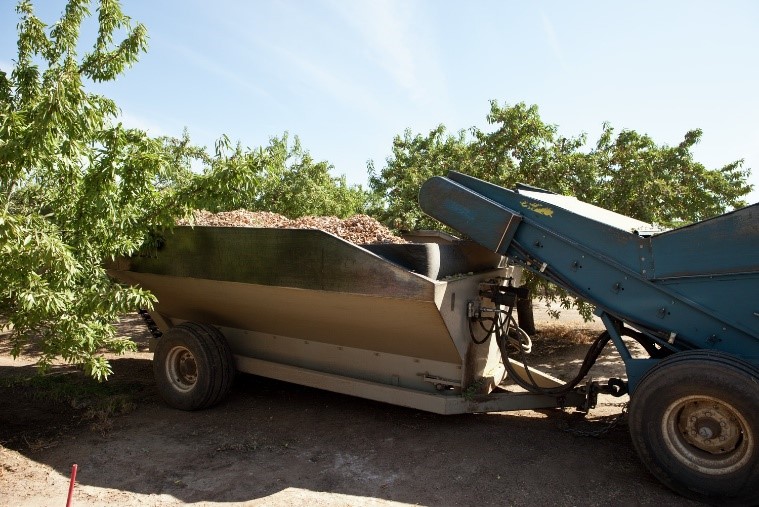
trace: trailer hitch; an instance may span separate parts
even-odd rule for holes
[[[607,383],[603,384],[594,380],[591,376],[584,385],[576,388],[577,392],[584,394],[585,400],[582,405],[577,407],[578,411],[587,413],[597,406],[597,398],[599,394],[607,394],[616,397],[621,397],[628,393],[627,383],[621,379],[617,378],[612,378],[608,379]]]
[[[591,410],[597,406],[597,396],[601,389],[601,387],[598,382],[594,381],[591,376],[584,385],[576,388],[576,391],[585,396],[583,404],[576,407],[579,412],[583,412],[587,415]]]
[[[605,394],[609,394],[615,397],[621,397],[629,393],[628,382],[618,378],[610,378],[606,386],[602,386],[601,392]]]

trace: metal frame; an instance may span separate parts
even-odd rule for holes
[[[508,277],[518,284],[520,269],[502,266],[502,257],[471,242],[417,245],[400,252],[384,247],[376,251],[393,253],[388,258],[319,230],[206,227],[178,227],[160,248],[147,255],[117,260],[110,268],[110,274],[124,282],[148,288],[159,300],[151,316],[162,331],[186,321],[215,325],[225,335],[240,371],[443,414],[588,405],[587,395],[579,391],[560,396],[535,395],[523,392],[496,392],[506,373],[495,339],[486,337],[480,345],[471,340],[467,309],[472,301],[479,300],[481,283],[504,283]],[[438,280],[424,275],[405,263],[426,252],[437,266],[430,270],[428,259],[419,259],[420,272],[440,274],[461,269],[461,273]],[[562,381],[530,369],[532,375],[548,386],[562,385]]]
[[[438,394],[358,379],[244,356],[235,355],[236,368],[240,371],[306,386],[416,409],[444,415],[538,409],[574,407],[583,407],[587,401],[586,395],[578,391],[573,391],[562,397],[548,396],[522,392],[495,392],[485,395]],[[534,376],[538,373],[531,369]]]
[[[732,354],[759,366],[759,308],[754,297],[759,281],[759,204],[683,228],[646,236],[653,228],[649,225],[570,198],[554,199],[555,195],[545,192],[511,191],[460,173],[450,172],[447,178],[435,177],[425,183],[420,192],[420,204],[425,212],[560,286],[595,305],[626,364],[632,390],[645,372],[658,361],[632,359],[617,330],[614,321],[624,323],[644,333],[661,346],[675,352],[693,349],[712,349]]]

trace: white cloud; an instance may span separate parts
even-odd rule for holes
[[[122,111],[117,120],[122,123],[125,127],[142,130],[155,137],[159,136],[172,135],[167,133],[165,129],[152,121],[130,113]]]
[[[541,8],[540,16],[541,15],[542,26],[546,36],[549,45],[559,63],[564,70],[568,70],[568,69],[561,45],[553,25],[549,18]]]
[[[271,99],[270,93],[255,85],[241,75],[225,67],[220,65],[203,55],[184,46],[172,44],[171,47],[172,51],[180,54],[193,65],[209,73],[213,74],[231,84],[241,89],[260,96],[264,98]]]
[[[376,116],[385,114],[385,112],[374,96],[364,87],[350,79],[335,74],[326,67],[312,61],[284,48],[270,46],[270,48],[296,68],[303,82],[331,95],[340,103],[349,104],[351,108]]]
[[[425,83],[424,75],[430,73],[437,74],[436,79],[442,73],[434,72],[437,66],[425,40],[417,34],[423,33],[422,21],[414,17],[410,9],[413,4],[394,0],[378,0],[370,2],[331,2],[332,6],[361,36],[366,45],[366,49],[374,60],[393,80],[396,84],[411,94],[413,98],[421,98],[429,93],[428,87]]]

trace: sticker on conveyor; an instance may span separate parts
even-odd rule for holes
[[[534,202],[523,201],[521,204],[522,206],[535,212],[552,218],[553,213],[553,209]]]

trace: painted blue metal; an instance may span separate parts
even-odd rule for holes
[[[607,329],[612,341],[617,349],[624,363],[627,374],[628,386],[628,391],[633,392],[647,371],[658,363],[660,359],[640,358],[633,357],[619,332],[617,330],[613,318],[602,310],[599,315]]]
[[[489,199],[449,180],[434,178],[425,183],[426,192],[420,194],[420,204],[423,209],[431,209],[441,205],[446,207],[450,221],[448,225],[467,234],[471,239],[496,252],[500,252],[502,245],[508,246],[512,239],[521,219],[519,215]]]
[[[645,224],[569,198],[551,199],[549,193],[512,191],[460,173],[452,172],[446,178],[435,177],[425,183],[420,192],[420,204],[425,212],[483,245],[504,255],[597,306],[598,311],[648,334],[663,346],[674,350],[711,349],[728,352],[759,366],[759,204],[685,227],[646,236]],[[628,372],[638,378],[653,362],[634,364],[627,359]]]

